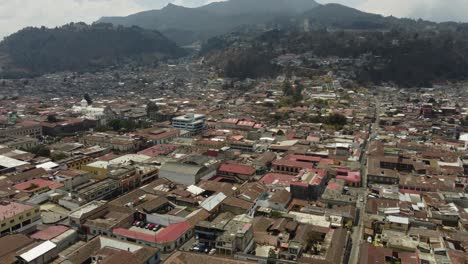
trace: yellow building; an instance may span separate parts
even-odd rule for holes
[[[98,161],[85,165],[81,166],[81,170],[86,171],[90,173],[90,178],[98,180],[102,180],[106,178],[107,178],[107,168],[109,164],[109,162],[105,161]]]
[[[0,232],[2,235],[22,228],[40,219],[41,215],[39,206],[31,204],[22,203],[11,201],[0,201]]]

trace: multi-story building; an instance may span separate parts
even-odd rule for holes
[[[22,203],[18,202],[5,200],[0,202],[0,232],[2,235],[22,228],[34,222],[40,218],[40,211],[39,206],[31,204]]]
[[[187,114],[187,115],[176,117],[172,119],[172,127],[188,131],[193,135],[195,135],[199,134],[205,129],[206,123],[206,116],[202,114]]]
[[[20,137],[17,136],[13,137],[0,137],[0,144],[6,146],[10,148],[19,149],[29,149],[36,146],[38,142],[39,141],[35,138],[27,137]]]
[[[127,136],[119,135],[115,135],[103,133],[96,133],[94,134],[85,136],[83,139],[83,143],[87,145],[98,145],[98,146],[122,152],[132,152],[137,150],[139,146],[138,141],[133,138]]]
[[[17,124],[17,125],[4,128],[0,128],[0,136],[18,136],[23,137],[28,136],[35,137],[43,134],[42,126],[39,123],[35,122],[23,122],[25,123]]]

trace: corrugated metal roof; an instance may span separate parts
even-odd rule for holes
[[[228,197],[223,193],[221,192],[217,194],[208,198],[200,204],[201,207],[206,210],[210,212],[212,210],[217,206],[225,199]]]
[[[187,188],[187,191],[195,195],[199,195],[204,192],[205,192],[205,190],[195,185],[192,185]]]
[[[29,164],[29,163],[21,161],[11,158],[1,155],[0,156],[0,165],[1,167],[10,168],[18,167],[20,166]]]
[[[53,249],[56,248],[56,244],[50,241],[46,241],[24,253],[20,255],[20,259],[21,258],[27,262],[31,262],[32,261],[43,255]]]

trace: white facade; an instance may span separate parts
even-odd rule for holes
[[[172,127],[188,131],[193,135],[200,134],[205,128],[206,116],[202,114],[187,114],[187,115],[176,117],[172,119]]]

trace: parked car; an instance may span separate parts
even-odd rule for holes
[[[198,252],[203,253],[207,250],[207,249],[206,245],[202,244],[198,246],[198,249],[199,247]]]
[[[159,230],[160,226],[159,225],[155,225],[152,229],[154,231],[155,231]]]
[[[149,229],[149,228],[151,225],[152,224],[148,223],[145,225],[145,229]]]
[[[216,249],[214,248],[210,250],[208,254],[210,255],[214,255],[216,253]]]
[[[133,226],[138,226],[139,222],[140,221],[136,220],[133,222]]]
[[[139,225],[140,228],[144,228],[145,226],[145,222],[141,221]]]
[[[150,224],[149,224],[148,228],[149,230],[153,230],[153,229],[156,225],[152,223]]]

